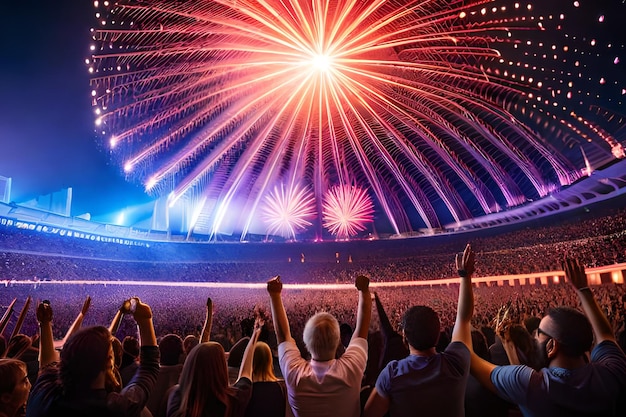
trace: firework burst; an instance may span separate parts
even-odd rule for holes
[[[265,204],[262,209],[262,213],[263,219],[267,225],[267,233],[270,235],[276,235],[281,236],[287,239],[295,239],[297,233],[305,230],[312,225],[311,220],[316,216],[315,204],[315,200],[312,193],[304,188],[298,185],[287,187],[282,184],[280,186],[276,186],[273,191],[268,194],[265,199]]]
[[[328,190],[367,189],[376,205],[374,210],[395,235],[421,228],[433,229],[542,197],[583,176],[580,148],[586,146],[588,158],[606,162],[619,145],[607,131],[556,101],[561,87],[547,87],[530,57],[519,52],[538,47],[521,36],[559,27],[559,15],[535,16],[531,6],[495,1],[403,0],[265,1],[241,0],[95,2],[99,24],[93,31],[93,56],[88,60],[97,125],[128,176],[142,181],[149,192],[169,195],[171,203],[188,194],[203,202],[201,213],[208,230],[196,230],[214,235],[221,231],[227,213],[240,212],[237,229],[242,237],[251,232],[265,197],[278,204],[275,212],[283,212],[298,202],[277,199],[274,186],[299,180],[316,198],[317,225],[322,224],[322,202]],[[271,232],[292,235],[289,226],[270,223]]]
[[[373,204],[371,199],[365,190],[354,186],[344,185],[331,188],[325,197],[323,207],[323,226],[333,235],[338,239],[347,239],[358,234],[360,232],[366,230],[369,223],[373,222]]]

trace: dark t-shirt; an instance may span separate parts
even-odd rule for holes
[[[269,381],[265,382],[253,382],[252,396],[245,413],[245,417],[284,417],[286,404],[286,387],[284,381]]]
[[[251,397],[252,391],[252,382],[247,378],[240,378],[232,387],[230,398],[231,416],[225,416],[226,409],[226,405],[216,400],[212,408],[215,416],[230,417],[244,417],[245,411]],[[180,416],[179,410],[181,402],[181,393],[178,385],[171,391],[167,406],[167,417],[175,417]]]
[[[389,414],[395,417],[414,416],[419,409],[420,415],[429,416],[464,417],[464,399],[467,379],[469,374],[470,360],[470,351],[462,342],[452,342],[443,352],[430,356],[423,356],[411,355],[399,361],[391,361],[379,375],[376,385],[376,389],[379,395],[390,400]]]

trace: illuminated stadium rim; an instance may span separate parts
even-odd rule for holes
[[[32,285],[36,286],[53,285],[82,285],[167,287],[202,288],[227,289],[247,289],[262,290],[266,288],[266,282],[250,283],[204,282],[176,282],[154,281],[104,281],[82,280],[63,281],[63,280],[38,281],[26,280],[22,281],[8,280],[1,280],[0,285],[8,286],[19,285]],[[526,283],[528,279],[533,280],[535,284],[545,285],[549,282],[557,284],[564,282],[564,271],[548,271],[539,273],[501,276],[477,277],[472,278],[472,284],[486,283],[501,286],[505,282],[511,284],[516,280]],[[370,282],[370,288],[398,288],[416,286],[447,286],[461,283],[459,277],[435,280],[404,281],[392,282]],[[600,283],[599,278],[600,274],[608,273],[612,275],[612,281],[616,283],[619,281],[619,274],[626,270],[626,263],[592,268],[587,268],[586,271],[592,285]],[[317,290],[321,289],[332,290],[350,290],[355,288],[354,283],[336,284],[293,284],[283,283],[283,288],[289,290]]]

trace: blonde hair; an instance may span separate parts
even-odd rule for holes
[[[181,401],[178,415],[188,417],[213,416],[215,411],[211,409],[216,402],[223,403],[226,409],[225,416],[230,416],[230,389],[224,349],[218,342],[207,342],[198,345],[191,350],[184,364],[181,374],[179,388],[181,396]]]
[[[304,342],[313,359],[321,361],[327,361],[335,358],[336,351],[340,341],[340,333],[339,324],[335,317],[328,313],[324,312],[320,312],[311,317],[306,323],[303,335]]]
[[[267,343],[263,342],[257,342],[254,349],[253,360],[253,374],[252,376],[253,382],[262,381],[278,381],[273,371],[273,361],[271,349]]]

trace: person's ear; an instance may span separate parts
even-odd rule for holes
[[[546,347],[546,352],[549,359],[551,359],[555,357],[558,352],[559,348],[559,342],[552,338],[547,342]]]

